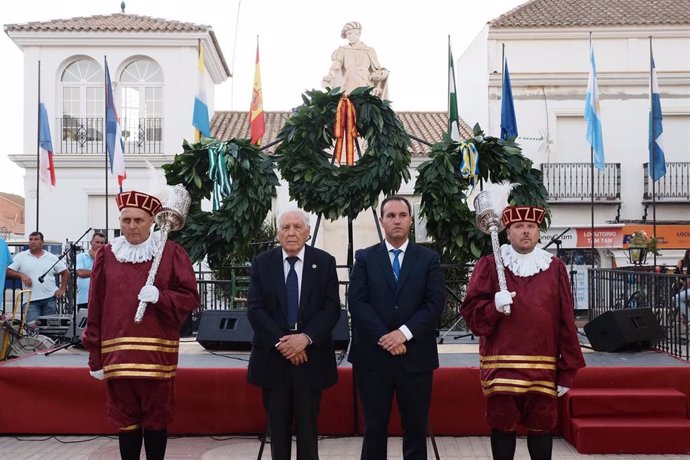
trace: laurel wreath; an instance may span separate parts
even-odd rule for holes
[[[163,165],[168,185],[182,184],[186,186],[192,201],[185,225],[179,232],[172,233],[170,237],[185,247],[193,261],[201,261],[206,255],[210,267],[214,269],[221,266],[224,260],[234,252],[246,247],[260,228],[271,208],[272,198],[276,197],[276,188],[279,184],[272,159],[247,140],[233,140],[222,142],[209,138],[203,138],[201,142],[193,144],[183,141],[183,153],[176,155],[174,163]],[[214,184],[208,175],[209,163],[208,149],[220,150],[229,176],[232,180],[229,195],[223,199],[220,208],[215,211],[202,211],[201,206],[202,199],[210,199]]]
[[[357,118],[357,130],[366,142],[366,148],[357,162],[351,166],[339,166],[333,163],[331,153],[334,137],[335,112],[342,93],[337,89],[323,91],[313,90],[303,94],[303,104],[295,109],[277,137],[281,143],[275,154],[277,165],[282,177],[289,183],[289,195],[305,210],[332,220],[342,217],[354,218],[363,210],[376,205],[380,194],[389,194],[397,192],[402,182],[410,179],[409,167],[411,159],[409,148],[410,142],[401,122],[388,102],[370,94],[372,88],[357,88],[350,93],[349,98],[355,107]]]
[[[415,194],[421,196],[421,215],[426,221],[427,234],[434,238],[434,244],[448,262],[464,264],[472,262],[481,256],[492,252],[490,237],[476,228],[475,221],[475,213],[468,208],[467,195],[471,186],[468,178],[463,177],[459,166],[462,159],[461,145],[446,136],[443,141],[434,145],[430,154],[431,159],[421,164],[418,168],[419,174],[415,184]],[[534,205],[547,209],[544,225],[548,226],[550,219],[547,200],[548,192],[543,184],[541,171],[532,167],[532,161],[522,155],[520,147],[514,142],[485,135],[478,124],[474,126],[472,138],[465,141],[473,143],[479,154],[479,176],[485,183],[489,181],[495,183],[505,180],[520,184],[511,192],[511,204],[522,205]]]

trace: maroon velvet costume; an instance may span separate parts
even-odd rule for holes
[[[168,240],[154,283],[160,292],[158,302],[149,305],[141,323],[135,323],[134,318],[139,302],[137,295],[145,283],[153,260],[141,263],[121,263],[115,257],[109,244],[97,252],[91,277],[88,320],[83,336],[83,344],[89,352],[89,366],[92,371],[103,370],[108,384],[108,414],[115,424],[124,429],[140,423],[146,428],[162,429],[172,420],[173,384],[177,366],[180,327],[190,312],[200,304],[195,275],[190,259],[182,247]],[[139,398],[147,399],[137,407],[131,407],[131,401]],[[137,393],[129,398],[122,395]]]
[[[480,376],[484,394],[487,398],[487,419],[490,425],[503,431],[513,431],[519,422],[532,430],[543,431],[552,428],[556,421],[556,385],[571,387],[577,370],[585,365],[578,340],[575,324],[571,289],[566,269],[562,261],[554,257],[547,269],[526,277],[517,276],[506,267],[507,290],[516,292],[509,317],[496,310],[494,295],[499,289],[494,256],[483,256],[475,266],[461,311],[471,331],[480,338]]]

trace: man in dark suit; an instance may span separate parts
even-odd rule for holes
[[[291,459],[292,427],[294,419],[297,437],[297,458],[303,460],[318,459],[317,430],[316,426],[322,390],[336,383],[337,373],[332,333],[340,315],[340,301],[335,259],[324,251],[305,245],[310,236],[309,216],[301,209],[292,209],[279,214],[277,236],[280,246],[259,255],[252,262],[248,302],[248,317],[254,332],[248,375],[249,383],[262,387],[264,404],[268,416],[271,435],[271,453],[274,460]]]
[[[382,201],[380,221],[385,233],[385,241],[357,252],[355,265],[351,273],[348,296],[353,340],[348,360],[353,364],[364,415],[364,436],[361,459],[378,460],[387,458],[387,429],[394,392],[398,403],[403,431],[403,458],[408,459],[426,459],[426,429],[431,396],[433,370],[439,366],[436,341],[436,327],[445,302],[445,286],[437,253],[408,240],[412,221],[410,204],[404,197],[390,196]]]

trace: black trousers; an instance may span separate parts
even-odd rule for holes
[[[408,460],[427,459],[426,432],[431,395],[433,372],[409,373],[403,369],[401,362],[397,361],[390,368],[373,370],[356,367],[355,372],[364,418],[364,437],[361,456],[362,460],[379,460],[387,458],[387,430],[390,417],[393,395],[395,394],[401,419],[403,434],[403,459]]]
[[[291,456],[293,421],[296,429],[297,441],[297,460],[318,460],[318,450],[317,420],[320,406],[321,391],[311,388],[302,369],[298,366],[290,366],[283,379],[276,383],[272,388],[263,390],[263,400],[269,419],[272,460],[290,460]]]

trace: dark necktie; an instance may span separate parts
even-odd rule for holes
[[[392,249],[391,252],[392,252],[394,256],[393,261],[393,272],[396,285],[397,283],[399,278],[401,267],[400,265],[399,256],[402,251],[401,249]]]
[[[287,321],[290,329],[296,328],[296,324],[298,320],[299,297],[298,278],[294,267],[297,260],[300,260],[295,256],[291,256],[286,259],[290,265],[290,268],[286,280],[287,304]]]

